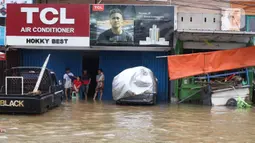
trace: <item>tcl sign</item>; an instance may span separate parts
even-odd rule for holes
[[[89,12],[89,5],[84,5],[56,4],[33,4],[29,5],[25,4],[8,4],[8,15],[6,25],[6,44],[11,45],[25,45],[56,46],[89,46],[89,35],[90,31],[89,20],[90,15]]]
[[[66,12],[67,14],[66,8],[60,8],[59,12],[57,9],[53,8],[45,8],[40,11],[40,9],[39,8],[27,7],[22,7],[20,11],[26,13],[26,23],[28,24],[32,24],[33,22],[33,14],[35,13],[39,13],[39,17],[42,23],[46,24],[47,25],[51,25],[56,24],[59,20],[60,22],[60,24],[75,24],[75,19],[73,18],[66,18]],[[50,13],[54,15],[55,16],[51,19],[47,19],[46,14]]]
[[[92,7],[92,11],[104,11],[104,5],[102,4],[94,4]]]

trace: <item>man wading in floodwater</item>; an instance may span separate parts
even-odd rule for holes
[[[82,95],[85,95],[85,100],[87,100],[88,93],[89,87],[91,80],[90,76],[88,75],[87,70],[84,70],[83,73],[81,80],[82,80],[82,86],[80,92],[81,99],[84,99],[84,96]]]
[[[103,70],[102,69],[98,69],[98,75],[96,77],[97,86],[95,90],[97,91],[95,92],[93,100],[95,100],[98,93],[99,91],[100,93],[100,100],[102,100],[102,98],[104,87],[104,83],[105,77],[103,73]]]
[[[67,101],[70,97],[71,98],[72,83],[72,78],[75,78],[73,74],[74,73],[71,73],[69,68],[66,68],[66,72],[63,77],[64,81],[64,85],[65,91],[66,99]]]

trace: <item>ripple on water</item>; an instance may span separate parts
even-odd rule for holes
[[[70,126],[65,126],[61,128],[65,129],[70,129],[72,127]]]
[[[67,135],[65,135],[51,135],[51,137],[63,137]]]
[[[7,133],[0,133],[0,143],[5,142],[13,142],[28,143],[37,142],[58,143],[62,142],[66,143],[101,142],[126,143],[133,142],[137,143],[164,142],[211,142],[229,142],[233,141],[238,142],[255,142],[251,140],[255,138],[254,130],[255,124],[255,111],[239,111],[222,108],[213,109],[200,106],[192,107],[183,105],[160,107],[156,105],[152,107],[142,106],[138,107],[122,106],[114,106],[105,104],[101,106],[97,104],[95,106],[89,103],[81,104],[67,103],[67,105],[61,106],[42,115],[34,117],[35,116],[1,116],[0,121],[0,127],[6,129]]]
[[[15,136],[19,137],[29,137],[29,136],[21,134],[19,134]]]
[[[0,136],[0,139],[8,139],[8,137],[6,136]]]
[[[75,136],[79,136],[90,135],[94,134],[94,132],[82,132],[73,134]]]
[[[14,127],[12,128],[8,128],[11,130],[18,130],[19,128]]]
[[[108,134],[104,135],[104,137],[115,137],[115,135],[113,134]]]
[[[43,134],[55,134],[57,132],[53,131],[50,131],[42,133]]]

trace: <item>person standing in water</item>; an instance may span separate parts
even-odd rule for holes
[[[87,100],[88,93],[89,89],[90,81],[91,83],[91,78],[86,69],[85,71],[84,69],[83,74],[81,79],[82,81],[82,86],[80,94],[82,95],[80,95],[83,100],[84,98],[83,94],[84,96],[85,94],[85,100]]]
[[[76,97],[77,99],[78,97],[78,93],[79,93],[81,89],[80,89],[82,85],[82,83],[80,79],[82,78],[79,76],[78,76],[76,80],[75,79],[73,83],[74,87],[73,85],[75,91]],[[81,95],[80,94],[80,96],[81,96]]]
[[[95,91],[96,89],[93,100],[95,100],[97,96],[98,92],[100,92],[100,100],[102,100],[102,97],[104,88],[104,84],[105,76],[104,77],[103,70],[102,69],[98,69],[98,74],[96,78],[97,85]]]
[[[66,72],[63,77],[64,81],[64,85],[66,98],[67,101],[70,97],[71,99],[71,94],[72,82],[72,78],[74,78],[74,77],[73,73],[71,73],[69,68],[66,68]]]

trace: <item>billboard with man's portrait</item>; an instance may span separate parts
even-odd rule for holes
[[[174,19],[174,6],[153,6],[131,5],[108,5],[96,4],[91,6],[90,23],[90,42],[92,46],[139,46],[164,47],[168,47],[173,45]]]

